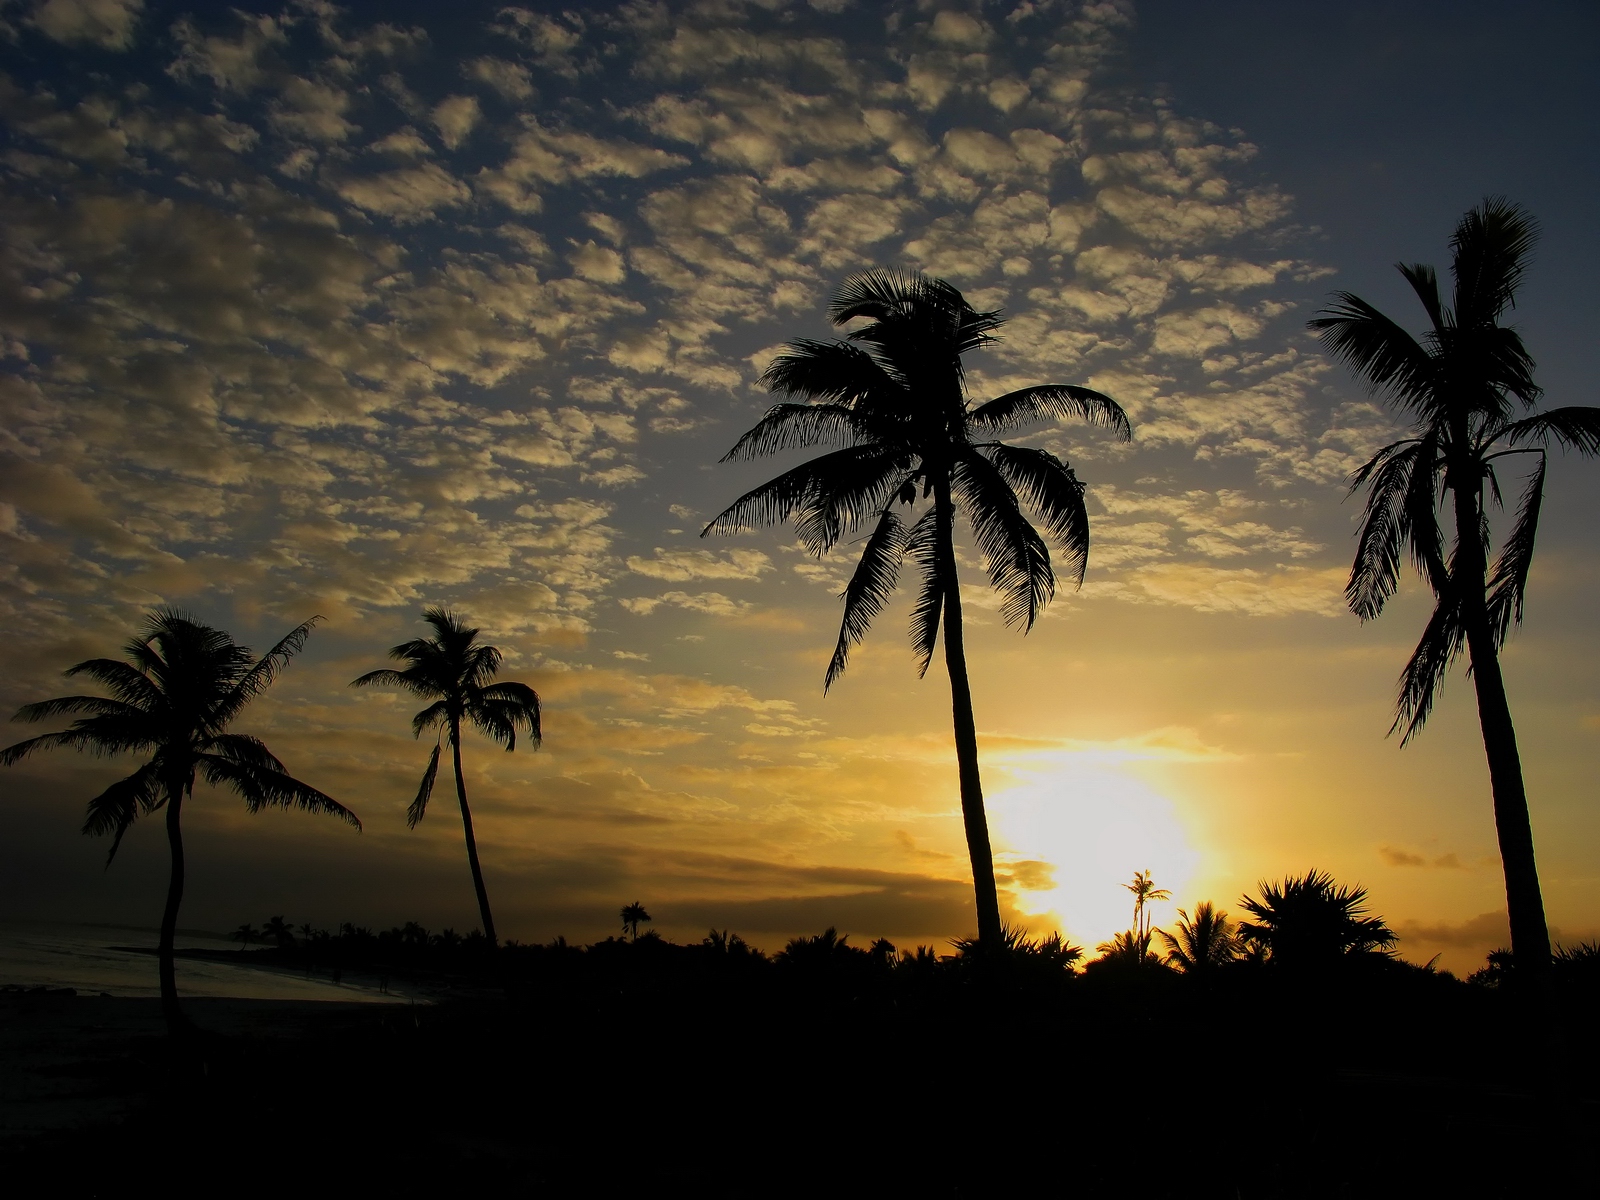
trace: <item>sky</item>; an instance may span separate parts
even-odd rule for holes
[[[281,913],[295,923],[476,925],[459,821],[442,790],[416,832],[403,817],[431,748],[410,738],[407,698],[347,686],[420,628],[424,605],[456,606],[543,697],[545,741],[537,753],[466,741],[467,782],[499,932],[519,940],[605,937],[633,899],[674,939],[727,927],[766,947],[831,924],[857,938],[940,945],[974,924],[943,674],[917,679],[901,597],[823,697],[851,545],[818,562],[786,530],[702,540],[710,516],[792,460],[718,464],[769,401],[757,377],[786,339],[827,336],[826,299],[847,274],[881,264],[928,270],[1010,317],[1001,343],[969,364],[979,398],[1035,382],[1085,383],[1117,398],[1135,424],[1129,445],[1069,423],[1020,435],[1068,459],[1090,487],[1089,574],[1026,637],[1004,626],[971,545],[960,547],[979,743],[1006,916],[1092,946],[1130,922],[1125,880],[1144,868],[1173,893],[1157,924],[1207,898],[1232,911],[1258,880],[1318,868],[1366,888],[1411,958],[1468,970],[1506,937],[1503,888],[1470,683],[1458,669],[1425,733],[1403,750],[1388,736],[1395,681],[1429,609],[1414,580],[1380,620],[1362,625],[1342,607],[1358,502],[1344,499],[1346,475],[1397,432],[1394,417],[1319,352],[1303,325],[1336,287],[1354,291],[1416,328],[1395,261],[1446,262],[1449,229],[1484,194],[1507,194],[1541,218],[1545,234],[1517,316],[1552,404],[1594,403],[1599,12],[1572,4],[980,3],[750,0],[550,6],[14,0],[0,6],[3,244],[0,284],[1,707],[64,693],[63,667],[115,651],[153,605],[179,605],[260,649],[312,614],[325,618],[304,654],[238,725],[361,816],[365,830],[204,793],[185,812],[190,866],[184,925],[215,930]],[[1595,463],[1556,456],[1524,627],[1506,652],[1550,922],[1564,941],[1600,935],[1599,696]],[[0,902],[11,917],[155,923],[167,868],[160,822],[137,825],[108,870],[104,844],[78,834],[84,802],[132,762],[34,757],[0,777]]]

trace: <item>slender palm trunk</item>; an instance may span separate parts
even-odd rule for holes
[[[466,794],[461,758],[459,721],[452,719],[450,727],[456,788],[464,827],[465,839],[483,929],[492,947],[497,947],[498,943],[476,845],[472,820]]]
[[[175,977],[174,945],[176,924],[185,886],[185,861],[180,819],[184,786],[180,783],[169,785],[166,812],[166,825],[170,854],[170,872],[169,887],[160,928],[158,948],[158,966],[162,1011],[170,1036],[179,1036],[187,1031],[188,1023],[179,1005]]]
[[[1519,970],[1530,977],[1543,978],[1550,966],[1550,943],[1538,877],[1533,838],[1517,742],[1486,604],[1486,566],[1477,530],[1479,522],[1477,494],[1458,487],[1455,497],[1459,567],[1463,590],[1464,620],[1482,733],[1490,775],[1497,835],[1502,859],[1514,960]]]
[[[959,581],[953,547],[953,506],[948,481],[942,480],[936,485],[937,552],[940,562],[940,571],[946,582],[943,629],[947,669],[951,685],[954,731],[963,817],[974,883],[980,946],[995,951],[1002,945],[1002,930],[992,856],[981,785],[972,702],[965,657]]]

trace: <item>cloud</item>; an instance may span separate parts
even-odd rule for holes
[[[447,148],[454,150],[460,147],[480,121],[482,116],[476,97],[462,95],[452,95],[439,102],[431,111],[431,120]]]
[[[691,594],[675,590],[653,597],[622,598],[617,602],[625,609],[637,615],[648,616],[662,606],[670,606],[708,615],[724,617],[741,615],[749,612],[755,607],[748,602],[733,600],[721,593],[711,592]]]
[[[754,580],[774,569],[769,557],[760,551],[737,549],[720,554],[706,550],[667,550],[657,547],[652,558],[634,556],[627,559],[627,567],[637,574],[668,581],[683,581],[705,579]]]
[[[43,0],[34,7],[29,22],[51,39],[66,43],[87,42],[105,49],[122,51],[132,47],[138,18],[143,9],[143,0]]]
[[[436,164],[424,163],[417,166],[373,175],[344,179],[335,186],[338,194],[351,203],[370,212],[404,222],[412,222],[431,216],[440,210],[461,204],[471,198],[469,189]]]
[[[1452,852],[1432,857],[1400,848],[1385,845],[1379,847],[1379,856],[1388,865],[1394,867],[1428,867],[1444,869],[1461,870],[1470,869],[1467,864],[1461,862],[1458,855]]]
[[[1463,922],[1426,922],[1415,920],[1400,920],[1392,926],[1403,943],[1412,943],[1425,948],[1460,949],[1484,952],[1510,943],[1509,920],[1504,910],[1484,913]]]

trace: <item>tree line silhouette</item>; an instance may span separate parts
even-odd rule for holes
[[[875,961],[894,971],[962,970],[985,960],[1040,963],[1069,976],[1082,953],[1059,938],[1035,941],[1002,924],[983,797],[953,535],[958,512],[968,523],[1007,623],[1028,632],[1056,591],[1053,542],[1075,587],[1084,579],[1091,540],[1084,485],[1070,465],[1044,450],[1001,441],[1001,434],[1044,421],[1078,418],[1129,441],[1133,427],[1116,400],[1079,384],[1043,384],[982,401],[971,395],[963,357],[997,341],[1004,314],[974,309],[954,285],[922,274],[880,268],[845,279],[827,312],[843,339],[794,341],[768,366],[763,382],[783,397],[723,458],[727,461],[813,447],[833,448],[743,495],[706,525],[703,536],[792,521],[804,548],[820,557],[860,530],[870,529],[843,598],[840,634],[822,683],[829,690],[891,596],[908,559],[921,578],[909,629],[919,673],[926,673],[941,637],[951,689],[954,747],[979,930],[950,956],[850,945],[834,931],[791,943],[773,963]],[[1504,314],[1514,306],[1538,230],[1522,208],[1492,197],[1465,214],[1451,237],[1453,291],[1446,305],[1433,267],[1401,265],[1430,322],[1419,338],[1349,292],[1309,323],[1326,347],[1413,424],[1409,436],[1381,449],[1350,481],[1368,494],[1346,600],[1363,621],[1380,615],[1409,557],[1434,593],[1437,606],[1401,679],[1395,724],[1404,744],[1422,728],[1449,667],[1466,651],[1477,696],[1511,919],[1512,951],[1495,969],[1541,980],[1555,965],[1542,905],[1521,766],[1498,654],[1522,616],[1551,442],[1589,457],[1600,454],[1600,408],[1563,407],[1538,412],[1533,360]],[[291,774],[260,740],[231,727],[304,645],[318,619],[300,624],[259,659],[230,636],[172,608],[157,608],[124,649],[125,660],[92,659],[67,669],[99,683],[110,696],[71,695],[24,706],[16,720],[76,717],[71,726],[0,750],[0,765],[55,746],[101,755],[147,754],[142,765],[89,802],[85,833],[112,835],[108,864],[134,820],[165,809],[171,868],[158,950],[164,1014],[175,1033],[186,1027],[176,993],[173,939],[185,881],[180,812],[197,779],[236,791],[250,810],[293,806],[361,825],[351,810]],[[1365,894],[1314,872],[1269,886],[1241,902],[1251,919],[1234,924],[1207,902],[1163,937],[1165,957],[1152,953],[1148,903],[1160,897],[1146,872],[1134,878],[1134,927],[1101,948],[1103,969],[1160,967],[1192,975],[1242,965],[1388,955],[1395,935],[1364,910]],[[406,818],[413,829],[423,818],[448,742],[485,950],[509,965],[528,948],[500,947],[481,868],[462,767],[461,731],[470,725],[512,752],[519,737],[540,746],[540,698],[526,684],[496,681],[502,659],[457,612],[433,606],[422,613],[433,632],[389,651],[404,667],[364,673],[353,686],[395,686],[431,703],[412,718],[414,737],[435,729],[437,740]],[[1502,505],[1502,460],[1525,455],[1535,460],[1509,533],[1492,556],[1490,512]],[[637,903],[622,911],[631,949],[666,943],[637,929],[650,918]],[[736,934],[706,940],[731,956]],[[280,951],[300,943],[274,927]]]

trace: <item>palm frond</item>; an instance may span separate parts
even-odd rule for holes
[[[1412,335],[1364,300],[1350,292],[1336,292],[1336,302],[1307,324],[1336,359],[1342,361],[1376,393],[1386,393],[1402,406],[1425,416],[1431,414],[1438,398],[1433,359]]]
[[[1589,457],[1600,455],[1600,407],[1570,406],[1542,412],[1507,425],[1500,430],[1497,438],[1515,446],[1534,445],[1545,446],[1552,437],[1564,447]]]
[[[297,808],[303,811],[336,816],[360,830],[361,823],[354,813],[327,795],[281,771],[242,763],[215,753],[203,753],[196,756],[199,770],[203,778],[213,786],[227,786],[241,796],[250,812],[256,812],[265,807]]]
[[[450,710],[448,701],[440,700],[414,715],[412,722],[413,736],[419,738],[421,733],[439,723],[447,720]]]
[[[106,861],[108,868],[113,859],[127,830],[139,816],[155,811],[166,801],[159,777],[159,763],[153,759],[139,768],[129,776],[115,782],[88,803],[83,833],[96,836],[112,833],[113,839]]]
[[[295,654],[303,649],[311,633],[324,618],[314,616],[291,630],[247,670],[217,707],[215,713],[216,728],[224,728],[252,700],[273,683]]]
[[[0,751],[0,767],[13,765],[37,751],[59,747],[90,753],[98,757],[106,757],[122,753],[151,749],[158,741],[157,735],[148,729],[130,729],[120,720],[101,717],[80,719],[70,730],[46,734],[14,744]]]
[[[1085,488],[1070,467],[1052,454],[1041,449],[997,444],[982,449],[1009,485],[1019,493],[1036,513],[1065,555],[1065,572],[1080,587],[1086,571],[1090,539],[1089,520],[1084,502]]]
[[[798,339],[787,344],[786,350],[775,357],[761,377],[762,384],[775,393],[829,402],[849,410],[858,409],[868,400],[895,396],[897,404],[904,404],[903,381],[887,370],[885,364],[864,349],[847,341],[825,341]]]
[[[938,637],[945,595],[953,583],[948,577],[938,547],[939,520],[937,510],[930,508],[913,526],[906,538],[904,556],[909,557],[921,568],[922,586],[912,610],[910,625],[910,636],[920,679],[927,672]]]
[[[418,792],[408,808],[407,813],[408,828],[415,829],[423,818],[437,777],[442,746],[437,743],[430,757],[428,765],[422,777]]]
[[[350,686],[357,687],[379,686],[400,688],[420,697],[429,697],[439,695],[439,683],[423,673],[410,670],[404,671],[382,668],[367,673],[352,681]]]
[[[113,659],[97,658],[75,664],[64,672],[68,677],[83,674],[109,689],[116,698],[146,711],[154,712],[165,706],[165,698],[149,677],[128,663]]]
[[[967,418],[970,426],[986,431],[1001,431],[1040,421],[1075,418],[1113,430],[1125,441],[1131,439],[1131,424],[1123,409],[1111,398],[1091,389],[1073,385],[1051,384],[1024,388],[993,399],[971,411]]]
[[[1521,497],[1517,519],[1499,554],[1488,582],[1487,606],[1497,645],[1503,644],[1513,626],[1522,623],[1526,588],[1534,551],[1548,459],[1542,456]]]
[[[534,749],[539,747],[542,740],[540,699],[534,689],[523,683],[507,681],[482,688],[478,695],[478,704],[494,707],[511,731],[511,736],[503,740],[508,751],[514,749],[516,729],[524,727],[528,732],[528,739]]]
[[[726,462],[757,458],[788,450],[823,445],[849,444],[869,438],[859,414],[841,404],[782,403],[772,407],[755,426],[745,433],[719,461]]]
[[[804,463],[747,492],[716,517],[702,530],[702,537],[714,532],[724,534],[784,522],[799,513],[807,548],[814,554],[823,553],[866,512],[881,508],[882,498],[872,499],[896,467],[898,455],[874,444],[841,449]]]
[[[901,557],[905,550],[906,530],[904,524],[891,508],[885,508],[867,541],[860,559],[842,596],[844,608],[837,645],[825,675],[824,693],[845,670],[850,648],[864,638],[872,622],[887,603],[897,584]]]
[[[1489,196],[1463,216],[1450,240],[1455,288],[1454,307],[1457,324],[1466,327],[1495,322],[1507,308],[1515,307],[1515,299],[1539,235],[1539,224],[1525,209],[1499,196]]]
[[[1048,548],[1019,507],[1017,497],[995,465],[982,455],[971,451],[953,464],[952,484],[987,562],[992,586],[1003,595],[1001,614],[1006,623],[1029,630],[1053,595],[1055,586]]]
[[[1406,745],[1422,728],[1430,714],[1440,686],[1465,645],[1465,628],[1456,591],[1452,588],[1438,599],[1435,609],[1416,648],[1402,673],[1397,700],[1397,715],[1390,732],[1403,729],[1401,745]]]
[[[14,721],[34,723],[62,716],[80,713],[102,716],[112,716],[127,720],[150,721],[147,710],[119,699],[93,696],[67,696],[25,705],[12,717]]]
[[[1436,269],[1428,264],[1416,263],[1412,264],[1396,264],[1396,269],[1404,276],[1423,305],[1436,332],[1444,330],[1449,323],[1449,318],[1443,307],[1439,292]]]
[[[283,772],[284,765],[259,738],[250,735],[236,734],[222,734],[209,739],[203,746],[203,750],[243,768]]]

